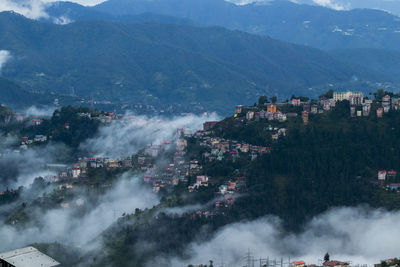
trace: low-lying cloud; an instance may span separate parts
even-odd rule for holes
[[[278,259],[284,258],[287,263],[290,256],[292,260],[305,260],[307,264],[318,264],[327,251],[334,260],[351,261],[353,265],[360,264],[371,264],[378,263],[382,260],[399,256],[400,238],[400,231],[398,224],[400,217],[400,212],[390,212],[378,209],[372,210],[366,207],[357,208],[335,208],[316,217],[307,224],[303,232],[295,234],[284,233],[281,222],[277,217],[269,216],[253,221],[231,224],[218,231],[210,241],[201,243],[193,242],[187,249],[187,255],[191,255],[191,259],[183,260],[178,258],[168,259],[156,259],[162,262],[170,262],[172,266],[186,266],[190,264],[204,264],[211,260],[218,264],[223,261],[226,266],[245,266],[246,251],[250,250],[255,259],[263,258]]]
[[[10,60],[11,56],[10,52],[6,50],[0,50],[0,73],[2,69],[7,62],[8,61]]]
[[[53,172],[45,169],[46,164],[55,163],[58,159],[62,158],[69,153],[69,149],[63,145],[50,145],[41,147],[28,149],[27,151],[22,150],[22,151],[4,148],[0,152],[0,167],[2,171],[0,173],[0,191],[7,189],[5,188],[15,189],[21,186],[27,186],[31,184],[36,177],[54,174]],[[19,141],[14,139],[7,142],[10,143]],[[11,144],[7,144],[8,147]]]
[[[51,4],[55,2],[59,2],[59,0],[0,0],[0,12],[5,11],[13,11],[31,19],[36,19],[49,18],[49,14],[45,11]],[[86,6],[91,6],[96,5],[105,1],[106,0],[70,0],[67,2],[72,2],[80,4]],[[66,20],[65,18],[60,20],[55,20],[56,23],[62,21],[60,22],[65,22]]]
[[[132,155],[149,144],[156,145],[173,138],[179,128],[185,128],[190,131],[202,129],[202,124],[206,121],[219,119],[215,113],[209,116],[204,116],[188,115],[179,117],[175,117],[171,119],[159,117],[131,116],[125,116],[123,120],[113,122],[109,125],[101,128],[98,135],[81,145],[81,149],[90,153],[88,154],[99,156],[116,157]]]
[[[89,205],[84,193],[76,195],[73,200],[69,201],[69,208],[59,208],[48,210],[44,213],[41,211],[29,210],[30,213],[36,213],[35,220],[35,224],[21,230],[9,225],[0,224],[0,234],[1,238],[0,247],[0,251],[5,251],[14,248],[22,247],[32,243],[43,242],[51,243],[56,242],[79,247],[84,245],[90,243],[103,231],[108,227],[119,217],[124,213],[132,213],[137,208],[142,209],[151,207],[155,205],[159,202],[158,196],[148,188],[141,185],[136,177],[131,177],[126,173],[115,186],[102,196],[100,202],[85,208],[87,212],[78,216],[77,211],[76,203],[80,203],[80,205]]]
[[[55,107],[45,107],[47,108],[32,106],[22,112],[22,113],[24,116],[25,117],[51,117],[56,109]]]

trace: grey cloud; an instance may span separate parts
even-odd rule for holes
[[[195,242],[190,245],[186,252],[192,258],[184,261],[178,258],[157,260],[171,263],[171,266],[183,266],[189,264],[205,264],[211,259],[217,264],[223,260],[226,266],[244,266],[244,258],[249,248],[255,258],[284,258],[287,262],[290,255],[292,260],[305,260],[307,264],[317,263],[326,252],[330,253],[332,259],[347,261],[352,261],[353,265],[358,264],[370,264],[378,263],[383,259],[397,257],[400,244],[400,230],[397,225],[400,219],[400,212],[390,212],[378,209],[372,210],[366,207],[357,208],[335,208],[316,217],[307,224],[304,231],[300,233],[285,233],[282,229],[280,220],[272,215],[253,221],[231,224],[218,231],[210,241],[201,243]]]

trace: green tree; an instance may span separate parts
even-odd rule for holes
[[[264,104],[268,103],[268,97],[266,96],[260,96],[258,100],[258,104],[259,106],[263,106]]]
[[[328,252],[324,255],[324,260],[325,262],[330,260],[330,256]]]

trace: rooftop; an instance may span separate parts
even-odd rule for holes
[[[30,247],[23,248],[3,253],[0,254],[0,259],[1,259],[17,267],[50,267],[59,265],[59,263],[53,259],[37,250],[36,248],[30,246]]]

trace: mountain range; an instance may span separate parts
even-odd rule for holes
[[[226,111],[236,104],[243,103],[247,104],[254,100],[254,96],[263,94],[287,97],[293,93],[313,95],[322,93],[328,84],[345,83],[356,79],[374,81],[385,80],[383,76],[375,72],[340,61],[327,53],[313,48],[291,44],[266,37],[217,27],[201,27],[186,25],[153,22],[137,23],[125,23],[95,20],[91,21],[80,21],[66,25],[60,25],[35,21],[13,13],[4,12],[0,14],[0,47],[11,52],[13,59],[7,63],[2,72],[4,77],[17,82],[27,89],[60,94],[70,94],[89,97],[96,99],[124,102],[161,103],[184,103],[199,102],[209,110]],[[313,91],[318,86],[324,88]]]
[[[216,110],[223,113],[237,103],[249,104],[258,95],[276,95],[282,99],[294,94],[316,96],[329,89],[354,89],[368,91],[385,82],[400,82],[399,59],[400,18],[379,10],[364,10],[338,11],[318,6],[300,5],[285,1],[237,5],[221,0],[110,0],[94,7],[87,7],[67,2],[57,2],[47,8],[48,18],[37,21],[9,12],[0,13],[0,49],[11,51],[12,59],[4,67],[1,75],[17,87],[16,92],[41,92],[32,96],[33,101],[39,101],[40,95],[63,95],[80,96],[89,99],[122,103],[140,103],[154,105],[162,103],[181,104],[199,104],[208,110]],[[16,104],[17,97],[2,97],[0,102]]]
[[[84,18],[109,19],[111,14],[115,20],[129,21],[131,16],[149,13],[189,20],[202,25],[215,25],[237,30],[245,31],[254,34],[266,35],[273,38],[297,44],[310,46],[325,50],[336,49],[372,48],[394,50],[399,50],[400,34],[400,18],[385,11],[366,9],[357,9],[346,11],[340,11],[318,6],[296,4],[289,1],[277,1],[239,5],[221,0],[110,0],[93,7],[85,7],[74,4],[54,4],[47,12],[54,17],[64,16],[74,20],[80,20]]]

